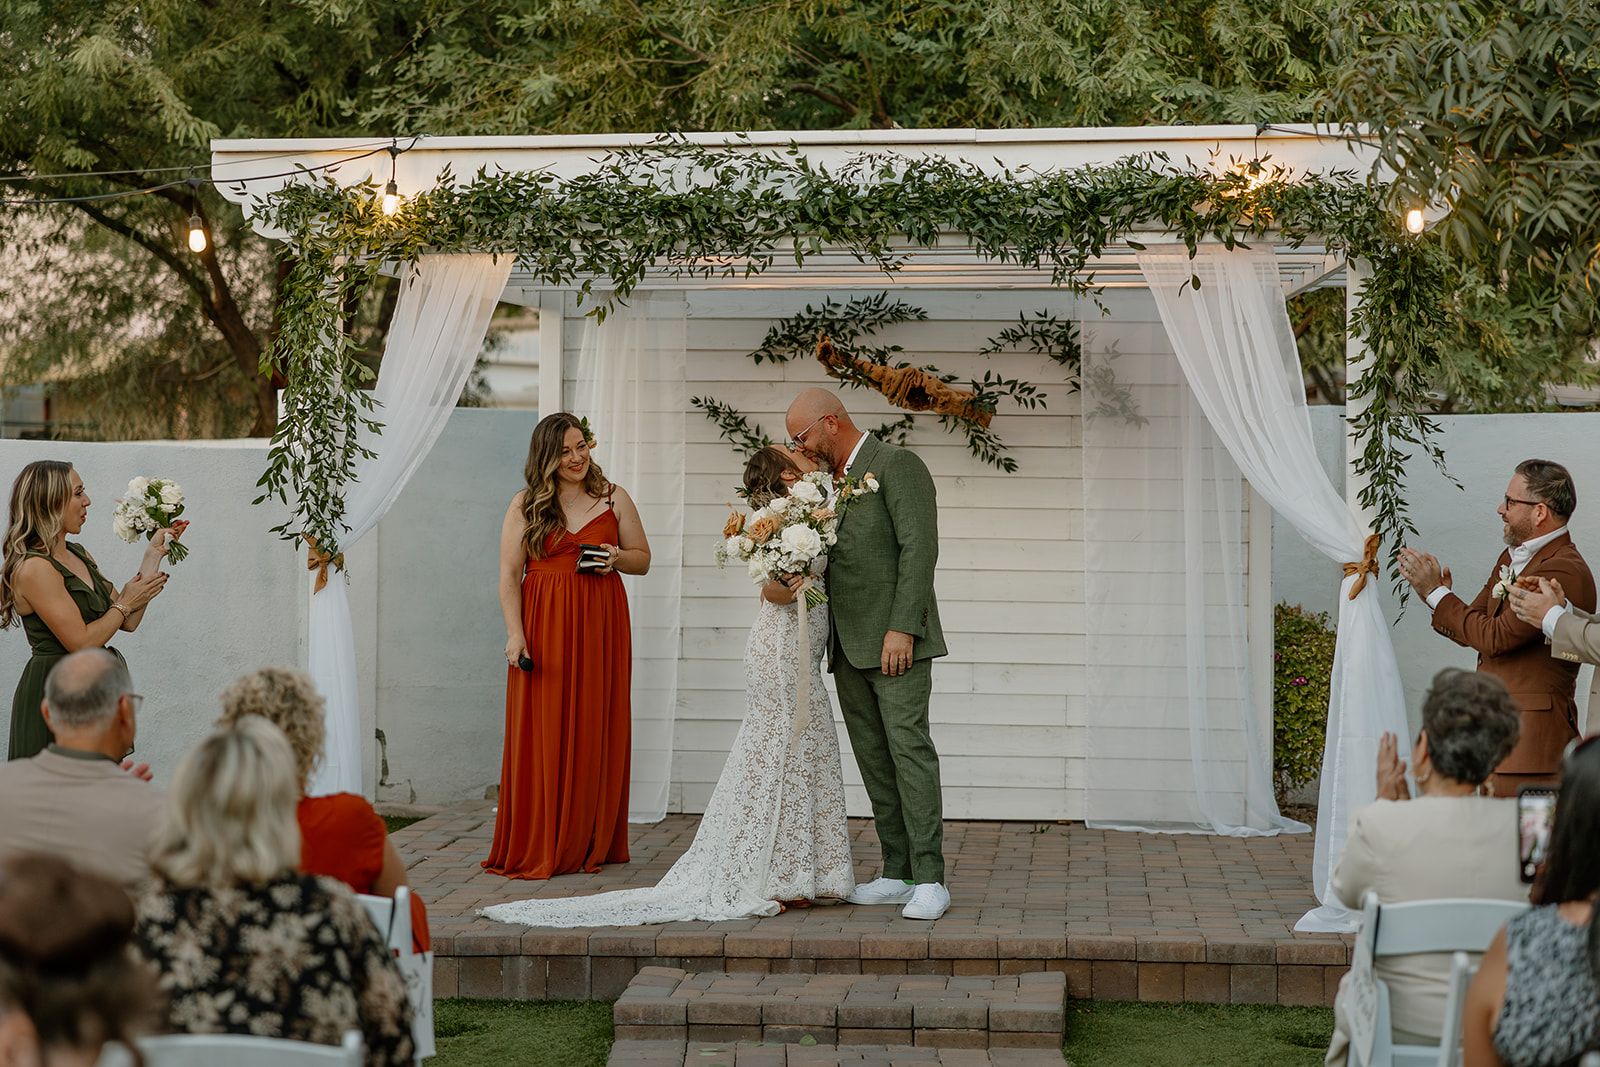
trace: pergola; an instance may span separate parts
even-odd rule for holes
[[[1238,380],[1198,381],[1189,346],[1202,334],[1228,335],[1216,342],[1221,349],[1262,347],[1257,364],[1283,363],[1283,354],[1259,335],[1273,333],[1277,320],[1253,320],[1238,308],[1260,300],[1247,278],[1266,279],[1281,318],[1282,298],[1317,287],[1345,287],[1347,308],[1354,311],[1369,268],[1311,234],[1253,236],[1250,254],[1209,242],[1202,246],[1204,265],[1177,267],[1166,225],[1152,223],[1136,227],[1099,250],[1091,262],[1093,279],[1108,308],[1122,297],[1152,300],[1188,376],[1188,386],[1226,450],[1250,478],[1255,506],[1235,511],[1231,521],[1248,524],[1243,572],[1236,574],[1242,595],[1243,628],[1251,638],[1248,691],[1216,698],[1252,720],[1240,726],[1257,750],[1231,761],[1251,765],[1241,773],[1260,791],[1260,738],[1267,737],[1267,773],[1270,769],[1271,647],[1270,519],[1264,500],[1296,520],[1297,497],[1317,494],[1283,470],[1268,472],[1263,454],[1297,434],[1305,399],[1299,395],[1299,415],[1278,377],[1250,393],[1261,408],[1228,412]],[[1112,166],[1131,156],[1162,157],[1170,167],[1205,172],[1246,171],[1286,182],[1313,180],[1338,172],[1366,172],[1373,163],[1373,152],[1349,138],[1319,135],[1312,127],[1190,126],[1110,129],[840,131],[687,135],[682,142],[750,154],[796,152],[810,167],[837,172],[861,157],[948,160],[987,173],[1027,174]],[[448,183],[467,185],[480,173],[544,174],[558,185],[588,175],[615,153],[649,152],[656,141],[648,136],[517,137],[429,137],[394,140],[220,140],[213,143],[213,172],[219,191],[242,206],[262,235],[286,239],[298,236],[274,227],[261,207],[265,197],[287,184],[329,179],[344,187],[393,182],[404,199]],[[808,254],[800,265],[781,253],[757,273],[747,273],[748,257],[701,257],[686,274],[684,262],[653,264],[634,289],[636,294],[724,293],[748,301],[749,294],[806,291],[912,290],[951,294],[1035,291],[1052,300],[1062,287],[1048,269],[984,255],[962,233],[948,232],[927,243],[904,239],[894,244],[899,268],[887,274],[879,262],[847,248],[825,247]],[[616,420],[602,435],[618,445],[628,437],[623,425],[641,401],[621,398],[621,382],[649,365],[651,319],[643,310],[569,330],[568,322],[583,310],[573,296],[585,282],[604,290],[610,283],[605,277],[580,277],[556,287],[520,259],[491,272],[499,301],[540,308],[541,334],[540,394],[543,411],[586,405],[606,408]],[[1371,798],[1371,768],[1378,736],[1385,730],[1405,729],[1398,679],[1374,678],[1372,659],[1387,650],[1389,675],[1394,675],[1392,653],[1374,592],[1359,597],[1353,591],[1341,601],[1341,658],[1335,669],[1335,706],[1331,711],[1317,843],[1317,887],[1324,897],[1328,871],[1342,841],[1347,810]],[[694,594],[684,590],[682,567],[695,567],[695,507],[709,504],[677,482],[678,550],[669,581],[632,593],[651,606],[675,598],[674,613]],[[1354,465],[1361,442],[1348,436],[1345,504],[1351,529],[1369,532],[1372,518],[1358,502],[1363,485]],[[1243,801],[1240,816],[1194,821],[1209,831],[1273,832],[1293,826],[1250,811],[1253,802]],[[1175,829],[1190,820],[1161,818],[1139,810],[1097,810],[1064,813],[1113,824]],[[647,617],[636,626],[656,627],[671,647],[656,650],[660,660],[688,663],[695,657],[680,641],[677,618],[669,626]],[[1371,363],[1360,336],[1347,338],[1347,382],[1357,382]],[[1100,607],[1101,628],[1092,625],[1096,610],[1093,593],[1087,595],[1089,659],[1098,634],[1116,630],[1116,620]],[[603,336],[608,329],[644,336],[627,357],[596,356],[617,346]],[[1164,727],[1175,745],[1217,725],[1197,725],[1190,721]],[[677,704],[677,667],[671,666],[654,696]],[[607,459],[607,471],[655,479],[660,472]],[[664,736],[656,734],[671,763],[673,707],[666,708]],[[628,442],[644,454],[672,455],[650,439]],[[1307,533],[1319,548],[1348,539]],[[1202,662],[1188,677],[1204,679],[1216,671]],[[1169,450],[1182,459],[1193,431]],[[338,693],[329,693],[331,717],[342,714]],[[1101,444],[1110,451],[1128,439],[1114,434]],[[1350,648],[1358,627],[1367,632],[1359,651]],[[1361,553],[1344,546],[1345,562],[1361,562]],[[611,359],[603,373],[579,364]],[[318,652],[314,610],[312,652],[314,674]],[[1092,776],[1096,761],[1092,742],[1085,758]],[[375,442],[380,451],[397,445],[386,435]],[[1358,419],[1361,405],[1352,402],[1346,418]],[[1195,789],[1206,775],[1196,758]],[[1176,331],[1174,316],[1185,316],[1189,327]],[[1094,570],[1093,548],[1086,553],[1085,571]],[[668,383],[652,390],[658,399],[671,391]],[[1206,270],[1205,286],[1187,284]],[[1156,395],[1172,383],[1151,381]],[[1108,658],[1106,678],[1120,673]],[[1216,292],[1224,304],[1205,306]],[[325,690],[339,686],[318,675]],[[679,402],[685,421],[695,416]]]

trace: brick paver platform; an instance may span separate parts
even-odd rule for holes
[[[741,1042],[733,1043],[704,1043],[673,1041],[619,1041],[614,1044],[607,1067],[858,1067],[1013,1067],[1061,1067],[1064,1058],[1060,1049],[1045,1050],[1023,1049],[964,1050],[906,1046],[802,1045]]]
[[[1139,834],[1092,830],[1078,823],[946,822],[944,834],[952,908],[937,922],[906,921],[895,907],[819,906],[759,920],[564,931],[487,922],[475,910],[507,900],[574,895],[654,884],[688,846],[699,819],[681,814],[630,831],[632,863],[541,882],[512,881],[481,870],[492,831],[492,804],[482,801],[441,812],[394,834],[413,885],[428,904],[434,932],[436,994],[521,999],[616,999],[645,966],[752,975],[813,974],[997,976],[1049,971],[1064,973],[1069,997],[1095,999],[1328,1004],[1347,964],[1350,936],[1292,933],[1293,922],[1316,903],[1310,889],[1311,835],[1258,838]],[[857,877],[865,881],[878,874],[879,848],[870,820],[850,820]]]

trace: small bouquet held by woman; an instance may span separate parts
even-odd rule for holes
[[[842,484],[833,507],[827,504],[828,474],[812,470],[795,481],[786,496],[776,497],[747,516],[735,510],[724,526],[725,541],[715,549],[719,568],[733,558],[746,563],[750,577],[758,586],[797,574],[815,578],[815,564],[837,541],[837,527],[843,510],[856,496],[877,490],[877,483],[870,473],[858,485],[853,479]],[[806,606],[814,608],[826,602],[827,596],[813,585],[805,586]]]
[[[184,511],[184,495],[182,489],[171,479],[136,477],[129,481],[126,497],[118,500],[112,517],[113,533],[127,543],[134,543],[142,533],[148,541],[160,530],[172,526],[174,533],[168,544],[166,558],[173,563],[181,561],[188,553],[188,548],[179,542],[178,536],[189,523],[178,518]]]

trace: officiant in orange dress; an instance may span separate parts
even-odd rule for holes
[[[590,455],[593,439],[584,420],[564,412],[543,418],[532,433],[525,473],[527,485],[512,500],[503,523],[500,552],[499,595],[507,631],[507,717],[500,792],[493,841],[484,868],[513,878],[542,879],[628,861],[627,823],[631,733],[631,632],[627,601],[620,574],[646,574],[651,551],[635,505],[623,489],[610,483]]]

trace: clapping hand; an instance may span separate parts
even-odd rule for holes
[[[1377,761],[1376,780],[1376,794],[1378,799],[1410,800],[1410,791],[1405,779],[1406,763],[1398,757],[1398,745],[1396,735],[1386,731],[1380,739]]]
[[[1398,555],[1401,574],[1420,598],[1425,598],[1437,588],[1441,586],[1448,588],[1453,584],[1449,568],[1441,566],[1438,560],[1430,554],[1422,553],[1409,547],[1402,547]]]
[[[122,760],[120,765],[123,770],[132,776],[142,781],[149,782],[153,780],[153,772],[148,763],[141,762],[136,765],[131,757]]]
[[[1512,609],[1518,618],[1532,626],[1542,627],[1544,618],[1552,608],[1566,604],[1567,598],[1559,581],[1535,576],[1531,576],[1518,579],[1509,596]]]

